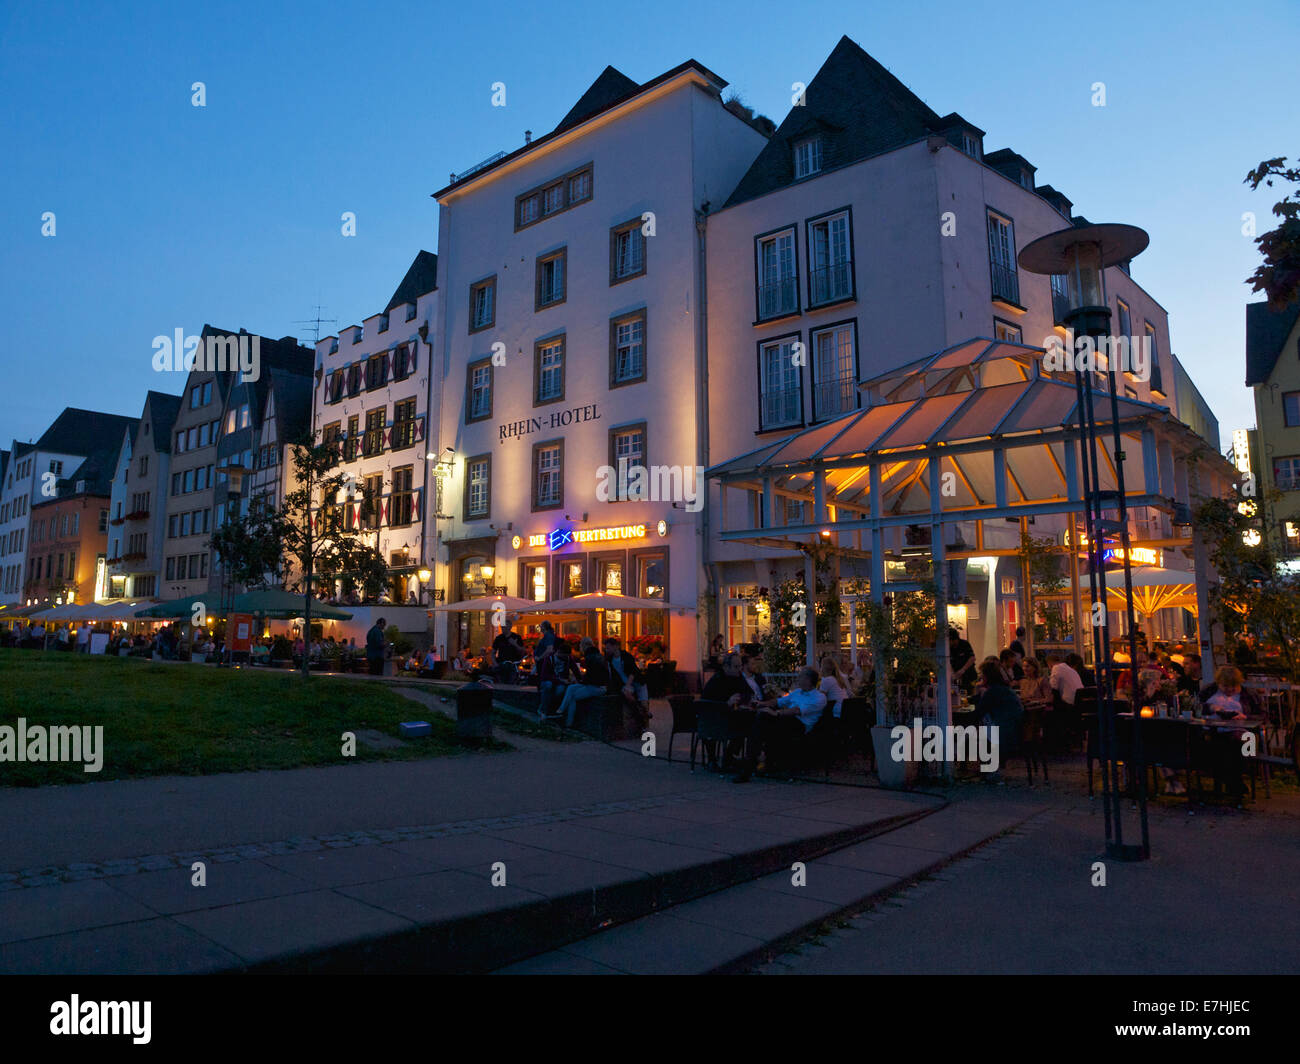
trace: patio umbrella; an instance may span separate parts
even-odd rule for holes
[[[136,611],[134,616],[142,618],[179,619],[192,618],[195,605],[202,603],[206,616],[220,616],[222,611],[220,594],[207,594],[186,597],[174,600],[166,601]]]
[[[500,605],[510,612],[523,612],[539,604],[531,600],[507,595],[485,596],[432,606],[427,612],[484,612],[493,611]]]
[[[235,596],[230,605],[231,613],[244,613],[274,619],[294,619],[305,616],[304,595],[279,589],[268,589],[248,592]],[[314,620],[347,620],[353,618],[351,613],[312,598],[311,613]]]
[[[530,602],[518,612],[536,613],[541,612],[583,612],[591,610],[659,610],[684,608],[659,600],[626,596],[610,592],[592,592],[546,602]]]
[[[1152,567],[1141,567],[1131,570],[1131,577],[1134,608],[1147,620],[1160,609],[1178,607],[1196,611],[1195,573],[1169,570]],[[1125,598],[1124,576],[1121,569],[1106,573],[1107,591],[1113,606],[1118,604],[1121,608]]]

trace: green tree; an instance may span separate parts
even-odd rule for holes
[[[1062,548],[1050,537],[1035,538],[1022,531],[1018,553],[1028,592],[1032,596],[1036,613],[1043,618],[1043,624],[1035,628],[1035,639],[1055,643],[1064,641],[1067,631],[1065,604],[1063,600],[1053,597],[1061,594],[1066,586],[1063,563]]]
[[[1253,291],[1265,293],[1271,306],[1277,310],[1300,297],[1300,199],[1293,190],[1273,206],[1272,214],[1280,220],[1275,228],[1256,237],[1256,242],[1264,261],[1247,280],[1252,286]],[[1300,167],[1286,167],[1286,156],[1263,161],[1247,175],[1244,182],[1254,191],[1262,183],[1271,188],[1275,179],[1295,184],[1300,183]]]
[[[1193,522],[1204,539],[1218,578],[1207,586],[1212,618],[1202,618],[1202,623],[1219,622],[1230,642],[1249,632],[1265,644],[1276,647],[1281,660],[1293,680],[1300,679],[1297,669],[1297,646],[1300,642],[1300,574],[1280,568],[1267,536],[1260,535],[1254,516],[1241,513],[1238,497],[1202,499],[1193,512]]]

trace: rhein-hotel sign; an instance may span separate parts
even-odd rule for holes
[[[571,425],[600,419],[598,404],[595,403],[556,411],[541,417],[531,417],[511,422],[506,422],[499,425],[499,443],[504,443],[507,439],[519,438],[535,432],[564,428]]]

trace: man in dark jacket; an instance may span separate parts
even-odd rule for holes
[[[567,642],[559,641],[551,651],[538,659],[536,667],[539,695],[539,719],[544,720],[549,719],[551,707],[562,700],[565,690],[574,680],[570,650]]]
[[[639,729],[646,728],[651,717],[648,708],[648,693],[643,672],[638,666],[634,656],[622,648],[619,639],[610,636],[604,642],[604,654],[609,670],[608,694],[622,697],[625,705],[631,710]]]
[[[367,633],[366,642],[366,656],[370,675],[383,675],[385,660],[385,642],[383,633],[386,626],[386,620],[381,616]]]
[[[516,683],[518,678],[518,664],[524,657],[525,647],[519,635],[513,631],[513,622],[507,621],[500,633],[494,640],[492,646],[493,656],[498,664],[497,676],[503,683]]]

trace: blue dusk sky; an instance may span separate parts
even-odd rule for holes
[[[693,57],[728,80],[750,106],[780,122],[789,108],[792,82],[810,80],[842,34],[852,37],[940,114],[956,111],[986,130],[985,150],[1010,146],[1038,167],[1037,180],[1062,189],[1089,220],[1133,222],[1151,233],[1151,248],[1134,262],[1133,276],[1168,310],[1173,346],[1218,416],[1224,436],[1255,421],[1244,375],[1244,303],[1258,299],[1243,281],[1258,264],[1257,249],[1242,232],[1242,213],[1254,210],[1263,232],[1278,191],[1249,192],[1241,178],[1263,158],[1300,153],[1300,121],[1290,69],[1300,40],[1300,4],[1271,0],[1241,6],[1202,2],[1094,3],[1053,8],[1040,2],[871,4],[826,0],[812,6],[767,0],[673,0],[633,6],[573,0],[563,4],[0,2],[0,105],[5,163],[0,169],[0,307],[7,332],[6,385],[0,397],[0,444],[37,438],[65,405],[138,416],[147,388],[180,392],[182,376],[152,371],[152,337],[212,324],[310,341],[318,304],[327,335],[382,309],[418,249],[437,250],[437,208],[430,196],[453,172],[551,129],[608,63],[640,82]],[[357,236],[340,235],[342,212],[356,212]],[[491,107],[491,85],[507,85],[507,107]],[[206,84],[206,107],[191,106],[191,84]],[[1092,84],[1106,85],[1106,107],[1092,106]],[[46,211],[56,214],[56,236],[40,235]]]

